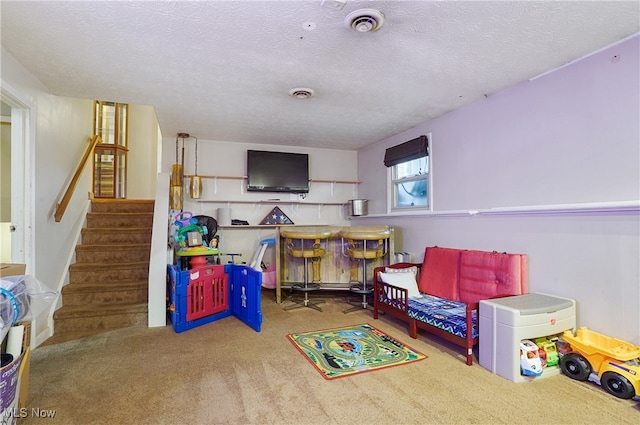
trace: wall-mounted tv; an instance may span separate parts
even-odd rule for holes
[[[309,193],[309,161],[308,154],[279,152],[252,150],[247,150],[247,172],[248,180],[247,191]]]

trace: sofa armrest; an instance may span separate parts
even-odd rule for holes
[[[379,273],[384,272],[387,268],[392,269],[403,269],[413,267],[417,267],[417,274],[416,279],[420,274],[421,264],[417,263],[410,263],[406,262],[404,263],[398,263],[390,265],[375,267],[374,269],[373,276],[374,290],[376,294],[380,293],[386,295],[391,298],[405,300],[406,305],[408,302],[408,293],[405,289],[383,282],[379,278]],[[375,291],[375,287],[385,287],[389,289],[383,292]]]
[[[378,310],[404,319],[408,313],[408,302],[409,298],[407,289],[399,287],[383,282],[379,279],[379,273],[384,272],[386,267],[395,268],[395,269],[404,268],[415,266],[419,269],[421,265],[412,263],[399,263],[391,265],[378,267],[374,268],[373,280],[374,284],[374,318],[378,319]]]

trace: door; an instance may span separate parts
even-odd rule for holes
[[[0,262],[5,263],[11,263],[12,246],[11,248],[13,223],[11,221],[11,119],[11,107],[2,100],[0,108],[1,113],[0,128],[0,155],[1,159],[0,174]]]
[[[1,235],[3,248],[7,244],[11,253],[8,253],[9,262],[26,264],[26,274],[35,276],[35,244],[33,232],[35,222],[33,213],[34,209],[33,186],[35,163],[35,123],[32,113],[36,108],[34,104],[16,91],[8,84],[3,81],[0,87],[0,104],[2,108],[2,121],[8,123],[2,125],[4,133],[2,137],[2,148],[1,153],[3,170],[0,185],[0,193],[3,203],[7,198],[10,204],[9,213],[4,212],[9,218],[1,217],[10,221],[7,227],[7,233]],[[53,311],[44,311],[41,315],[32,319],[31,348],[36,348],[40,343],[53,334],[52,323],[48,320]],[[4,165],[7,164],[10,184],[5,185]],[[8,144],[5,138],[5,133],[9,139]],[[13,231],[9,232],[9,226]]]
[[[2,129],[1,148],[2,174],[0,178],[0,196],[2,201],[0,206],[1,236],[1,262],[23,263],[27,265],[27,274],[32,266],[33,258],[30,229],[32,229],[31,220],[30,191],[30,172],[32,168],[27,152],[31,151],[29,144],[30,123],[29,119],[30,113],[29,107],[14,95],[6,90],[3,83],[0,101],[2,116]]]

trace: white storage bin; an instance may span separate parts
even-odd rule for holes
[[[521,382],[558,374],[560,370],[558,366],[546,367],[542,375],[538,377],[523,376],[520,372],[520,358],[519,349],[521,340],[528,339],[533,340],[537,338],[560,334],[567,329],[576,330],[576,313],[575,300],[537,293],[531,293],[522,295],[488,300],[480,300],[479,305],[479,363],[488,370],[514,382]]]

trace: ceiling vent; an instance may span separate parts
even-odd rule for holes
[[[289,91],[289,95],[296,98],[301,99],[306,99],[312,97],[314,94],[314,90],[309,88],[294,88]]]
[[[346,16],[344,22],[346,26],[357,32],[374,32],[381,28],[385,20],[384,15],[380,12],[374,9],[359,9]]]

